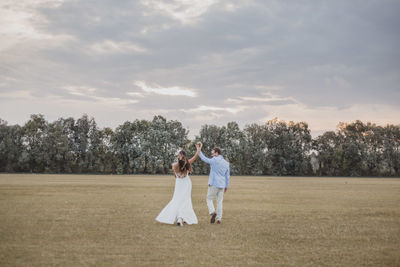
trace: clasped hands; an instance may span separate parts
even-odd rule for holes
[[[203,145],[201,142],[197,142],[195,145],[198,151],[200,151]]]

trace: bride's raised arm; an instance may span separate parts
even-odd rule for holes
[[[201,149],[197,149],[197,150],[195,154],[192,158],[189,159],[189,163],[192,164],[198,157],[200,153]],[[195,147],[197,148],[197,146]]]

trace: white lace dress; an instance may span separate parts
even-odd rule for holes
[[[173,224],[180,218],[188,224],[197,224],[198,220],[196,215],[193,209],[191,197],[192,183],[190,178],[188,174],[181,178],[176,174],[175,184],[175,188],[173,196],[171,200],[164,208],[156,218],[158,222],[169,224]]]

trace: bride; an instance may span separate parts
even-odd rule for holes
[[[178,155],[178,162],[173,164],[172,167],[175,177],[175,188],[173,196],[171,200],[164,208],[156,218],[158,222],[169,224],[174,224],[176,220],[178,226],[183,226],[183,223],[192,224],[197,224],[198,222],[196,215],[193,209],[191,197],[192,184],[189,175],[193,170],[191,165],[197,158],[200,152],[200,145],[196,144],[197,151],[195,155],[190,159],[187,158],[185,151],[181,150]]]

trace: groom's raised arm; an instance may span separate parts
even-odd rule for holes
[[[205,156],[202,152],[201,150],[199,155],[201,159],[201,161],[202,159],[205,163],[210,164],[212,163],[212,159],[209,158]]]

